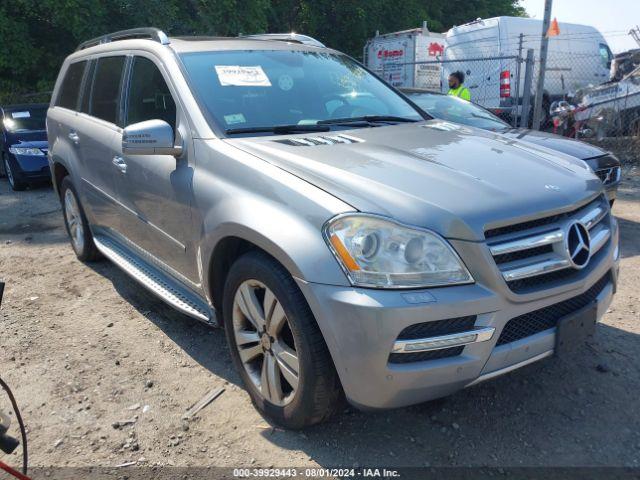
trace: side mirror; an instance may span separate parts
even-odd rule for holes
[[[176,145],[174,138],[174,133],[172,128],[166,121],[155,119],[129,125],[124,129],[122,137],[122,152],[126,155],[168,155],[177,156],[181,155],[183,149],[181,145]]]

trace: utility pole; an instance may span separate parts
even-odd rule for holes
[[[542,100],[544,88],[544,83],[548,51],[548,38],[547,34],[550,25],[552,5],[552,0],[545,0],[545,5],[540,52],[540,64],[537,81],[532,129],[539,130],[540,124],[542,105]]]
[[[513,114],[513,119],[514,127],[517,127],[519,123],[522,124],[522,109],[520,112],[520,118],[518,118],[518,108],[520,101],[520,91],[521,69],[521,65],[523,61],[522,57],[523,41],[524,34],[520,32],[519,36],[519,40],[518,55],[516,61],[516,74],[515,97],[515,114]]]

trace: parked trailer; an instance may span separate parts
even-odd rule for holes
[[[379,76],[395,87],[418,88],[436,91],[441,91],[441,66],[437,64],[421,64],[415,62],[421,62],[438,59],[445,51],[445,41],[444,34],[431,32],[427,29],[427,22],[423,22],[422,28],[400,31],[376,36],[368,41],[364,48],[363,56],[365,65]]]

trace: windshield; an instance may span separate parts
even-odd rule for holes
[[[46,126],[45,125],[47,109],[45,108],[30,108],[29,107],[12,110],[5,110],[3,122],[6,129],[12,132],[45,130]]]
[[[453,96],[419,92],[415,93],[407,92],[406,95],[421,108],[433,117],[444,120],[488,130],[497,130],[511,127],[509,125],[485,109],[465,100]]]
[[[418,120],[424,119],[419,112],[385,84],[346,56],[326,52],[253,50],[187,53],[180,55],[195,94],[213,121],[227,133],[245,133],[251,129],[266,128],[287,125],[316,125],[320,122],[329,123],[324,128],[338,129],[362,127],[362,123],[332,123],[327,121],[341,119],[350,119],[367,117],[366,122],[377,116],[385,116],[388,124],[393,122],[391,118]]]

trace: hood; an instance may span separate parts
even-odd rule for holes
[[[332,132],[328,134],[316,134],[243,138],[227,138],[226,142],[276,165],[330,193],[360,211],[388,216],[405,223],[432,229],[446,237],[470,240],[484,240],[484,229],[540,216],[544,212],[556,212],[595,197],[602,189],[601,183],[581,160],[559,154],[551,154],[530,144],[515,142],[506,137],[438,120],[426,122]],[[342,143],[335,143],[331,139],[337,135]]]
[[[12,145],[28,147],[46,148],[47,144],[47,134],[45,129],[41,131],[27,131],[9,132],[8,130],[5,134],[6,138],[6,142],[8,145]]]
[[[516,129],[515,128],[499,132],[510,138],[528,142],[584,160],[595,157],[606,155],[606,151],[587,143],[550,133],[526,129]]]

